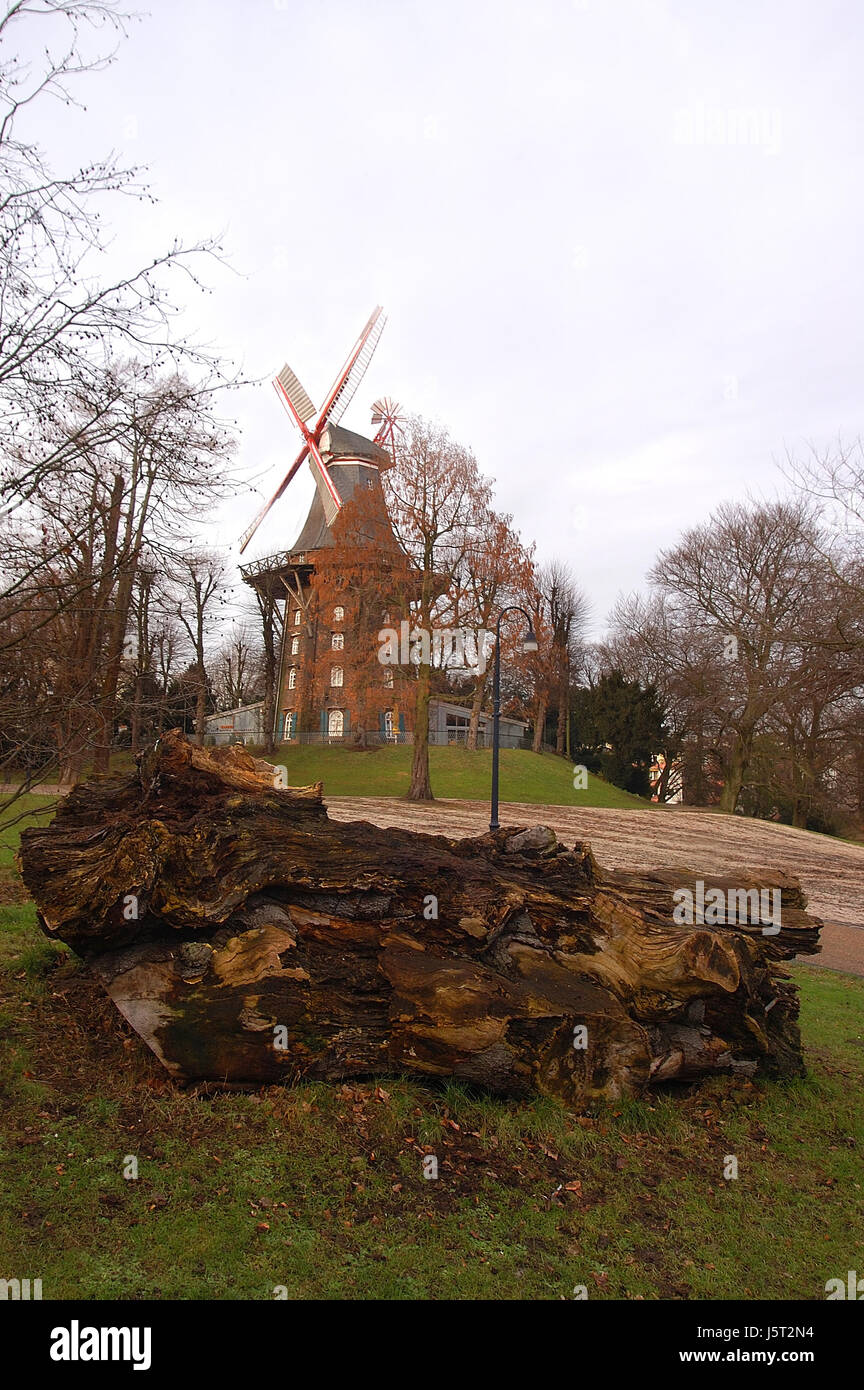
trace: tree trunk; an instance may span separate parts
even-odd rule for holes
[[[130,732],[131,752],[136,755],[140,750],[140,739],[142,716],[143,692],[143,675],[139,672],[135,680],[130,724],[131,724]]]
[[[558,695],[557,725],[556,738],[556,752],[560,757],[565,755],[567,740],[567,729],[569,710],[569,675],[567,681],[562,677]]]
[[[206,727],[206,699],[207,691],[206,672],[203,662],[199,658],[197,677],[196,711],[195,722],[195,740],[198,745],[203,747]]]
[[[744,775],[750,762],[749,737],[736,732],[732,752],[729,758],[719,804],[722,811],[734,814],[744,782]]]
[[[537,709],[535,714],[532,747],[532,751],[536,753],[542,752],[542,747],[543,737],[545,730],[545,725],[547,706],[547,698],[545,694],[538,697]]]
[[[125,484],[123,476],[119,474],[114,476],[110,501],[104,525],[104,551],[98,583],[90,595],[91,612],[82,615],[70,670],[72,688],[68,715],[63,718],[66,736],[62,741],[60,753],[60,785],[71,785],[80,776],[86,752],[92,745],[93,734],[97,729],[96,692],[99,667],[104,654],[103,649],[105,626],[110,607],[110,597],[116,583],[116,563],[121,510]],[[96,492],[94,487],[92,502],[94,516],[96,509]]]
[[[799,886],[784,876],[705,878],[705,889],[776,887],[783,907],[769,935],[755,918],[718,925],[677,925],[672,898],[687,874],[602,871],[584,844],[568,850],[542,825],[461,840],[329,820],[317,788],[275,789],[270,767],[237,748],[199,749],[173,730],[142,758],[135,774],[81,783],[64,803],[51,827],[24,830],[20,859],[44,932],[69,944],[89,961],[124,1016],[176,1078],[265,1083],[389,1073],[458,1078],[502,1095],[553,1094],[576,1108],[598,1098],[640,1095],[651,1085],[718,1072],[793,1075],[802,1072],[796,988],[777,963],[818,949],[819,922],[807,916]]]
[[[418,673],[418,686],[415,707],[411,780],[407,799],[417,801],[434,801],[431,785],[429,766],[429,712],[431,671],[428,665],[421,664]]]
[[[263,724],[263,745],[265,754],[275,753],[275,729],[278,671],[278,663],[276,639],[276,606],[271,594],[262,595],[256,592],[262,619],[262,631],[264,651],[264,664],[265,686],[262,714]]]

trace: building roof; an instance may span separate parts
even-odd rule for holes
[[[221,710],[205,716],[205,722],[211,722],[241,713],[244,713],[263,710],[264,701],[260,700],[243,705],[227,710]]]
[[[328,466],[331,461],[335,463],[341,458],[359,459],[367,461],[380,468],[390,467],[392,462],[389,453],[378,444],[364,436],[336,425],[328,424],[321,435],[319,450]]]
[[[442,708],[447,712],[461,715],[470,718],[470,706],[452,703],[441,697],[430,696],[429,704]],[[502,713],[500,717],[501,723],[517,725],[524,729],[528,729],[528,723]],[[491,722],[493,718],[493,714],[481,709],[480,714],[480,720]]]

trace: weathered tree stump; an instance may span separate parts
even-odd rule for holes
[[[46,933],[71,945],[98,974],[117,1007],[175,1077],[240,1083],[397,1073],[458,1077],[502,1095],[556,1094],[575,1107],[600,1096],[639,1095],[647,1085],[717,1072],[792,1074],[803,1071],[796,990],[778,962],[817,951],[820,922],[808,916],[796,881],[767,872],[743,881],[704,878],[706,897],[712,888],[769,888],[781,892],[782,926],[676,924],[672,892],[693,882],[680,872],[604,872],[581,843],[568,850],[542,825],[461,840],[329,819],[318,787],[275,788],[271,768],[238,749],[201,750],[173,731],[141,759],[135,775],[94,779],[73,789],[51,826],[23,832],[20,864]]]

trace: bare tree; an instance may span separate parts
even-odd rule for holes
[[[494,631],[500,610],[518,599],[531,573],[531,552],[524,547],[512,524],[512,516],[499,514],[490,507],[484,516],[478,514],[473,541],[465,547],[463,564],[456,578],[454,624],[482,631]],[[476,751],[481,712],[489,678],[489,671],[484,663],[477,663],[484,668],[473,675],[466,748]]]
[[[173,281],[198,284],[196,267],[219,252],[214,240],[175,244],[105,281],[106,207],[120,196],[154,202],[138,168],[121,168],[112,156],[55,171],[49,156],[27,132],[31,114],[74,103],[77,85],[111,64],[130,17],[111,0],[13,0],[0,16],[0,509],[4,560],[0,574],[0,669],[28,663],[41,674],[29,723],[18,716],[14,681],[2,689],[0,756],[28,778],[37,764],[43,774],[56,764],[62,779],[76,776],[95,738],[97,766],[106,767],[130,622],[139,622],[135,586],[145,539],[170,550],[171,530],[185,542],[182,470],[164,467],[167,454],[184,434],[152,433],[155,397],[162,397],[162,421],[180,425],[180,400],[201,426],[210,421],[213,389],[231,380],[218,360],[179,331]],[[151,492],[147,492],[155,451],[163,454]],[[190,454],[202,443],[200,432],[184,452],[188,483]],[[214,481],[204,462],[197,492]],[[161,537],[152,536],[159,511],[165,526]],[[50,731],[51,749],[36,728]]]
[[[192,647],[197,689],[195,722],[197,743],[204,744],[207,691],[206,645],[218,610],[227,603],[224,560],[212,550],[202,549],[187,554],[175,562],[172,572],[172,578],[177,590],[175,615],[187,634]]]
[[[247,622],[235,622],[230,633],[219,649],[214,664],[217,696],[223,702],[226,709],[233,709],[252,702],[258,695],[261,678],[262,655],[254,633]]]
[[[533,680],[535,696],[534,712],[534,751],[540,751],[547,714],[550,707],[557,711],[556,753],[570,757],[570,694],[575,664],[578,659],[589,612],[588,602],[568,566],[558,559],[535,569],[527,590],[527,601],[534,616],[539,649],[528,664]]]
[[[92,750],[96,771],[108,770],[124,655],[133,622],[147,616],[146,596],[138,589],[139,611],[135,617],[136,587],[142,565],[147,572],[163,567],[183,545],[202,502],[212,500],[232,484],[223,467],[234,443],[214,414],[208,384],[191,384],[174,375],[163,379],[137,364],[127,364],[106,376],[106,390],[116,424],[110,445],[78,433],[74,419],[68,429],[79,437],[77,452],[67,458],[62,470],[44,477],[39,496],[19,511],[2,595],[7,616],[20,619],[0,636],[0,645],[20,652],[39,639],[51,642],[56,661],[55,695],[62,690],[61,712],[55,716],[62,781],[76,780],[87,752]]]
[[[275,753],[275,725],[278,678],[278,644],[283,618],[274,592],[270,589],[263,590],[257,587],[254,591],[260,623],[262,655],[263,707],[262,713],[264,746],[263,752],[267,755]]]
[[[755,505],[725,504],[704,525],[691,529],[673,549],[662,552],[650,575],[654,583],[677,603],[688,626],[712,642],[719,662],[725,658],[724,700],[728,711],[729,745],[714,748],[723,781],[720,808],[735,811],[751,759],[756,733],[769,710],[776,704],[788,675],[788,662],[799,635],[801,614],[819,578],[819,533],[813,507],[803,500]]]
[[[450,595],[469,548],[478,541],[489,514],[490,484],[480,473],[472,452],[452,440],[446,430],[415,417],[409,418],[395,451],[395,465],[381,476],[397,536],[417,571],[417,595],[414,613],[417,628],[430,635],[443,595]],[[417,689],[414,720],[414,745],[409,800],[433,800],[429,771],[429,703],[431,692],[432,653],[421,648],[417,665]]]
[[[91,159],[76,170],[55,173],[45,153],[23,130],[30,113],[46,104],[73,105],[76,83],[110,65],[129,18],[109,0],[15,0],[0,19],[0,312],[0,501],[8,512],[37,491],[45,479],[79,451],[83,439],[111,438],[113,426],[101,385],[106,354],[133,351],[163,373],[169,365],[214,364],[212,356],[173,331],[177,314],[168,288],[173,274],[196,282],[195,264],[219,251],[212,239],[187,247],[178,243],[107,284],[98,273],[106,246],[102,209],[105,200],[122,194],[153,203],[138,168],[120,168],[112,157]],[[56,420],[68,421],[77,412],[77,430],[55,429]],[[21,55],[25,47],[41,56],[35,62]]]

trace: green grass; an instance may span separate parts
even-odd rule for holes
[[[408,792],[413,749],[409,746],[390,746],[362,753],[347,748],[306,745],[280,749],[275,759],[286,766],[289,785],[303,785],[323,780],[325,796],[400,797]],[[572,763],[552,754],[535,754],[528,750],[504,750],[500,753],[500,796],[501,802],[623,808],[648,808],[651,804],[590,774],[586,790],[574,790]],[[430,770],[433,793],[438,798],[488,800],[491,786],[491,750],[468,751],[461,747],[434,747],[430,749]]]
[[[35,928],[32,904],[0,908],[0,1027],[5,1039],[0,1076],[0,1277],[42,1278],[44,1298],[271,1299],[281,1286],[290,1299],[569,1299],[584,1284],[590,1298],[824,1298],[826,1280],[864,1266],[864,981],[796,966],[810,1074],[788,1082],[721,1079],[575,1115],[547,1098],[526,1105],[489,1099],[454,1083],[439,1089],[393,1078],[348,1086],[307,1084],[246,1094],[177,1089],[69,952],[44,940]],[[438,1158],[438,1180],[423,1179],[423,1156]],[[727,1154],[738,1157],[739,1179],[723,1180]],[[130,1156],[138,1160],[137,1180],[122,1176]]]
[[[7,796],[0,796],[0,883],[14,875],[14,857],[18,847],[21,831],[27,826],[46,823],[53,815],[57,805],[57,799],[52,797],[31,794],[13,799]]]

